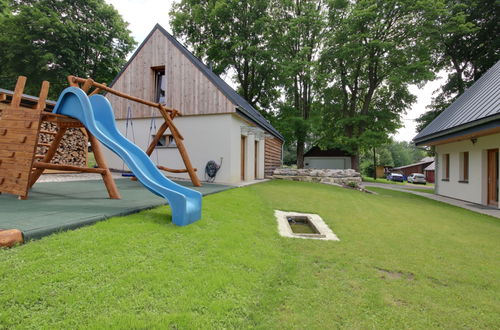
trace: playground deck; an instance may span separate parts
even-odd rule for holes
[[[23,233],[24,241],[41,238],[55,232],[73,229],[87,225],[115,216],[120,216],[138,212],[142,210],[166,204],[166,200],[153,194],[138,182],[127,179],[117,179],[116,184],[122,196],[120,200],[110,199],[101,180],[61,182],[44,182],[38,183],[31,189],[29,200],[18,200],[16,195],[4,194],[0,195],[0,230],[17,229]],[[232,188],[232,186],[204,183],[202,187],[194,187],[190,181],[176,181],[180,184],[199,191],[204,195],[215,193]],[[170,222],[172,218],[165,213],[165,223]]]

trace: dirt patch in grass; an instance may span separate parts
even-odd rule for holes
[[[405,273],[406,272],[397,271],[393,271],[381,268],[375,267],[378,271],[381,276],[381,278],[391,280],[401,279],[414,280],[415,278],[414,274],[409,272]]]

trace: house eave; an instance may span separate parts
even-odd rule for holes
[[[264,125],[245,113],[244,109],[239,106],[236,106],[235,109],[236,109],[236,113],[241,116],[245,119],[250,121],[255,124],[261,128],[281,141],[284,142],[284,137],[278,132],[274,129],[274,130]],[[272,127],[270,124],[268,126]]]
[[[430,146],[445,143],[449,141],[458,141],[462,136],[464,140],[476,135],[481,136],[495,133],[496,129],[500,130],[500,114],[492,116],[488,117],[443,131],[417,139],[412,140],[416,146]]]

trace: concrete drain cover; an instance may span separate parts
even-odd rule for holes
[[[280,211],[275,209],[275,216],[278,223],[278,228],[280,235],[286,237],[307,239],[330,240],[339,241],[339,239],[318,214],[314,214]]]

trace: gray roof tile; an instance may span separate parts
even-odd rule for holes
[[[481,122],[488,119],[495,120],[500,113],[500,60],[492,67],[479,79],[428,125],[413,139],[416,143],[421,143],[425,140],[449,133],[456,130],[460,130],[462,126],[481,120]]]

